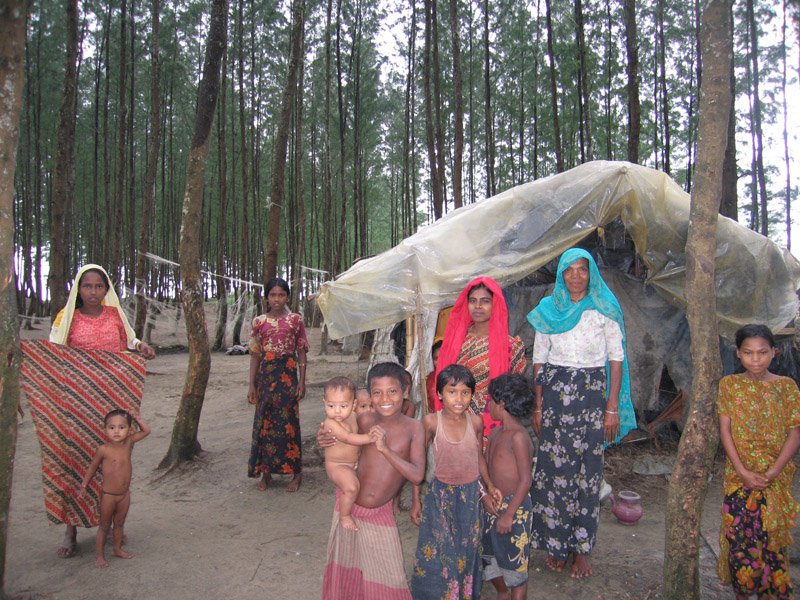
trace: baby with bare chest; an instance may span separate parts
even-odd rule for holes
[[[354,383],[348,377],[334,377],[324,385],[324,401],[326,416],[323,427],[332,433],[338,443],[324,448],[326,473],[340,493],[339,500],[339,520],[343,528],[352,531],[358,531],[357,527],[351,516],[352,508],[361,487],[356,472],[361,447],[372,442],[370,435],[358,433],[358,425],[354,409],[356,392]]]
[[[109,567],[105,557],[105,544],[109,529],[113,521],[113,555],[120,558],[132,558],[132,554],[122,550],[124,524],[130,505],[130,486],[132,475],[132,452],[134,444],[146,437],[151,431],[149,426],[137,415],[132,415],[119,408],[108,413],[103,422],[108,441],[98,448],[80,487],[79,494],[86,494],[88,485],[99,466],[103,477],[99,527],[96,539],[96,567],[101,568]],[[139,427],[139,431],[133,432],[132,425],[134,420]]]

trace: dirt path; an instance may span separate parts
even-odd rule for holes
[[[110,559],[110,569],[98,570],[93,567],[93,531],[79,530],[79,554],[68,561],[54,557],[63,529],[48,525],[42,504],[39,450],[29,415],[20,424],[13,485],[6,591],[15,598],[49,600],[161,599],[228,599],[319,598],[333,501],[333,490],[311,437],[322,417],[322,383],[332,376],[343,374],[363,382],[367,364],[339,354],[318,356],[318,331],[312,331],[307,398],[301,403],[301,426],[304,436],[305,479],[299,493],[287,494],[280,479],[264,494],[245,476],[253,410],[245,401],[249,357],[215,354],[198,436],[205,452],[203,459],[164,476],[154,469],[166,452],[186,370],[187,354],[164,354],[149,363],[142,412],[154,433],[136,447],[131,509],[126,528],[133,560]],[[543,554],[534,553],[528,599],[587,598],[597,599],[658,598],[663,565],[665,477],[632,474],[633,459],[656,449],[639,446],[610,451],[606,476],[615,489],[631,488],[642,493],[646,513],[640,523],[630,528],[617,523],[606,504],[603,508],[592,578],[578,583],[542,568]],[[702,578],[705,599],[728,598],[712,573],[720,502],[718,477],[711,482],[704,527],[709,544],[705,551]],[[410,573],[417,532],[404,512],[399,518],[407,569]],[[41,330],[25,337],[44,337]],[[793,568],[793,580],[799,581],[797,569]],[[485,598],[495,595],[485,587]]]

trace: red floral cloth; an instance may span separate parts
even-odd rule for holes
[[[276,355],[293,355],[298,348],[308,350],[308,342],[301,315],[294,313],[278,318],[272,317],[268,314],[258,316],[253,320],[250,340],[248,344],[250,351],[254,353],[263,352],[269,352]]]

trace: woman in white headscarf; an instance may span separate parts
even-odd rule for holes
[[[155,350],[147,344],[137,339],[123,311],[118,297],[105,270],[97,264],[89,264],[82,267],[76,275],[75,282],[70,291],[66,306],[56,315],[48,341],[82,350],[97,350],[114,352],[135,351],[148,360],[155,357]],[[77,523],[67,523],[64,538],[57,551],[59,557],[68,558],[76,554]]]

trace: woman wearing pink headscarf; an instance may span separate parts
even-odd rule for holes
[[[520,337],[511,337],[508,333],[508,312],[502,289],[494,279],[487,277],[478,277],[471,281],[460,294],[452,310],[445,330],[444,339],[436,367],[436,376],[446,366],[456,363],[468,367],[477,381],[470,409],[476,414],[482,415],[484,422],[484,438],[488,438],[491,429],[498,424],[484,410],[489,382],[493,378],[508,372],[522,373],[526,365],[523,342]],[[436,411],[442,408],[441,400],[436,396],[435,403]]]

